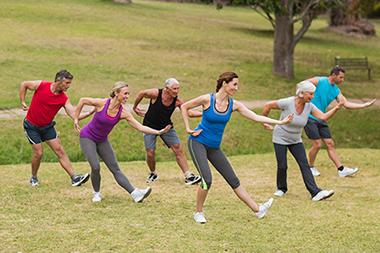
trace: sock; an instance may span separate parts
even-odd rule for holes
[[[339,169],[337,170],[341,171],[345,168],[344,167],[343,165],[337,168]]]
[[[194,174],[192,172],[188,171],[186,171],[185,174],[185,178],[188,178],[192,176]]]
[[[73,180],[78,176],[75,174],[73,174],[71,177],[72,181]]]

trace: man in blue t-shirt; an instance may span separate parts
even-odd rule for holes
[[[362,109],[371,106],[377,99],[364,103],[357,103],[349,102],[342,94],[338,86],[343,84],[345,71],[341,66],[335,66],[331,71],[329,76],[316,77],[309,79],[316,87],[314,97],[311,101],[315,106],[323,112],[326,112],[327,108],[332,101],[335,100],[340,103],[347,109]],[[322,141],[326,144],[329,157],[334,163],[338,170],[338,175],[341,177],[351,176],[357,172],[359,168],[351,168],[343,166],[334,148],[334,144],[327,122],[318,120],[310,114],[307,125],[304,127],[307,136],[312,142],[312,146],[309,152],[309,162],[311,171],[314,176],[319,176],[320,172],[316,168],[314,164],[317,155],[322,145]]]

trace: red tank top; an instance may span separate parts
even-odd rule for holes
[[[67,95],[63,92],[59,94],[55,94],[51,91],[50,87],[53,82],[41,81],[40,85],[34,93],[31,103],[26,116],[27,120],[34,125],[39,126],[45,126],[51,123],[58,112],[66,103],[68,99]]]

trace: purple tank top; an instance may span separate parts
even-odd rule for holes
[[[107,140],[109,134],[113,128],[119,121],[123,108],[121,105],[116,116],[114,117],[109,116],[107,113],[111,99],[108,99],[103,108],[102,111],[95,113],[91,121],[81,129],[80,133],[80,137],[87,138],[97,142],[102,142]]]

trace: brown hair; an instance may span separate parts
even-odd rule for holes
[[[235,78],[238,78],[238,75],[236,73],[232,72],[223,72],[219,77],[217,81],[216,90],[217,93],[223,85],[223,82],[229,83],[230,82]]]
[[[125,87],[128,87],[128,84],[126,82],[122,81],[120,81],[116,82],[113,86],[112,91],[111,89],[110,96],[111,98],[115,97],[116,93],[120,92],[121,89]]]
[[[331,69],[330,74],[331,75],[336,74],[334,75],[339,75],[340,72],[345,73],[345,72],[344,68],[338,65],[335,66]]]

